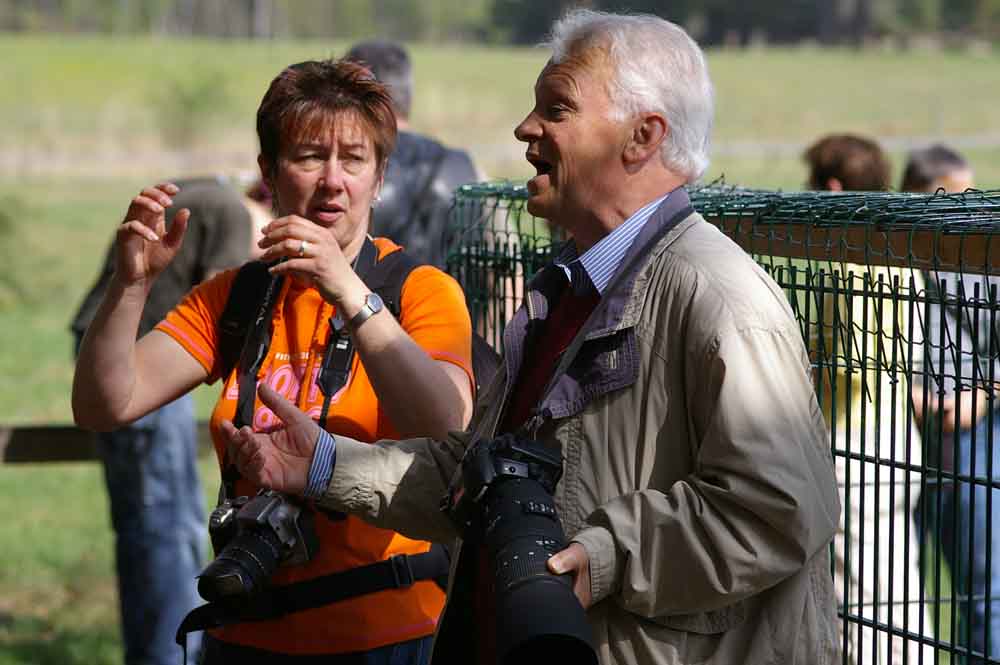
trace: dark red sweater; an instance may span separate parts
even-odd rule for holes
[[[576,295],[567,287],[545,322],[544,327],[533,339],[532,348],[527,349],[498,433],[512,432],[519,428],[529,417],[542,398],[542,394],[561,357],[600,300],[600,295],[594,290],[583,296]],[[479,561],[475,609],[478,638],[478,665],[494,665],[497,661],[494,576],[488,551],[483,545],[478,552]]]

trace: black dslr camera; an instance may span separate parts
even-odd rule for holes
[[[551,656],[576,664],[597,664],[590,628],[583,609],[572,591],[572,579],[567,575],[552,575],[547,568],[547,559],[568,545],[551,496],[562,473],[562,456],[557,450],[508,434],[495,439],[478,441],[466,450],[460,470],[441,506],[457,524],[466,543],[484,545],[489,554],[496,598],[498,664],[547,662]]]
[[[283,494],[270,490],[262,490],[254,497],[241,496],[232,500],[226,499],[212,511],[209,521],[209,530],[216,557],[199,576],[198,589],[200,596],[211,602],[228,602],[245,600],[261,589],[279,565],[295,565],[308,562],[318,549],[319,543],[315,531],[313,513]]]

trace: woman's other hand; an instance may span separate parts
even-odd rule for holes
[[[231,421],[222,421],[222,431],[227,441],[228,455],[243,477],[260,486],[292,494],[301,494],[306,486],[309,470],[320,431],[318,426],[311,418],[264,383],[260,383],[258,393],[264,405],[271,409],[285,426],[267,433],[254,432],[249,426],[236,429]]]
[[[355,295],[362,299],[367,290],[362,281],[356,274],[343,252],[337,239],[327,230],[297,215],[289,215],[275,220],[264,227],[260,245],[265,251],[261,258],[265,261],[285,260],[271,268],[274,274],[291,274],[312,285],[320,292],[324,299],[339,308]]]
[[[153,280],[173,259],[180,247],[190,214],[189,209],[182,209],[175,214],[170,229],[166,229],[166,209],[173,204],[172,196],[181,191],[173,183],[163,183],[142,190],[131,202],[117,234],[116,243],[116,271],[118,279],[126,285],[142,283],[150,284]]]

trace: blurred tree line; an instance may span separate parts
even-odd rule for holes
[[[740,3],[723,0],[195,0],[0,0],[0,31],[51,31],[138,34],[165,34],[246,38],[296,37],[350,38],[377,36],[412,41],[483,41],[495,43],[532,44],[542,40],[553,19],[569,6],[585,6],[597,9],[655,13],[685,26],[703,45],[745,45],[753,43],[792,43],[808,39],[830,44],[861,44],[874,39],[897,37],[904,41],[914,36],[1000,40],[1000,0],[746,0]]]

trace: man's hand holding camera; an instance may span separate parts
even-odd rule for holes
[[[243,477],[260,486],[292,494],[301,494],[306,486],[309,471],[320,430],[317,423],[263,382],[257,391],[264,405],[271,409],[285,426],[269,433],[254,432],[249,426],[237,429],[231,421],[223,421],[222,428],[228,440],[228,453]]]
[[[550,572],[557,575],[570,574],[573,578],[573,592],[584,609],[588,609],[592,603],[590,564],[589,555],[581,543],[571,542],[568,546],[548,559],[547,566]]]

